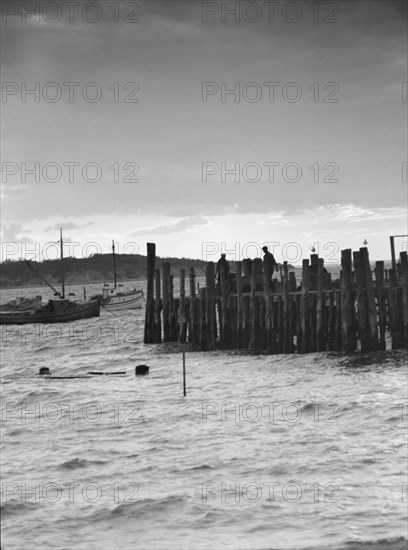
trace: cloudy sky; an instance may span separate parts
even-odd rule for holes
[[[407,15],[402,1],[264,2],[139,1],[107,2],[3,2],[1,37],[2,89],[1,157],[2,171],[2,259],[15,259],[47,251],[48,258],[56,256],[44,245],[57,239],[60,225],[69,244],[66,253],[80,257],[98,251],[106,253],[113,238],[120,252],[145,252],[145,242],[156,242],[159,255],[213,259],[226,250],[232,260],[259,255],[261,245],[272,242],[277,260],[301,261],[313,244],[328,261],[338,259],[342,248],[358,249],[367,238],[371,259],[389,259],[389,235],[407,233],[407,69]],[[396,251],[406,248],[408,239],[399,239]]]

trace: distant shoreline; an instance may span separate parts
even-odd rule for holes
[[[42,286],[46,287],[45,282],[44,284],[30,285],[6,286],[0,285],[0,291],[10,290],[17,289],[15,290],[24,289],[30,289],[39,288]],[[66,281],[65,284],[67,286],[75,286],[96,285],[113,284],[113,282],[109,283],[103,281],[96,281],[78,282]],[[129,280],[124,280],[117,282],[120,284],[132,282],[132,283],[142,281],[145,279],[127,279]],[[52,283],[50,283],[57,287],[60,286],[60,283]]]

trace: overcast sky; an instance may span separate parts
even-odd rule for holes
[[[359,248],[367,238],[371,259],[389,259],[389,235],[407,233],[407,94],[407,19],[403,2],[390,0],[319,2],[208,2],[194,1],[82,2],[78,9],[74,2],[3,2],[1,37],[2,91],[2,259],[26,256],[31,249],[39,253],[47,241],[56,241],[60,225],[67,241],[74,243],[66,252],[80,257],[96,251],[107,252],[113,238],[120,252],[145,252],[145,242],[156,242],[158,255],[216,259],[226,247],[229,259],[258,256],[263,243],[274,243],[275,258],[299,263],[313,244],[327,260],[339,259],[341,248]],[[397,241],[397,252],[407,247],[408,238]]]

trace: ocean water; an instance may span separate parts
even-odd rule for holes
[[[61,325],[1,326],[2,440],[2,549],[178,549],[401,549],[407,547],[407,350],[364,355],[317,353],[303,356],[289,355],[261,356],[227,352],[186,352],[187,397],[182,396],[182,345],[143,345],[143,310],[110,314],[103,310],[101,317]],[[40,366],[48,366],[54,376],[84,375],[89,371],[127,371],[123,377],[103,376],[73,379],[45,379],[36,375]],[[134,377],[136,364],[150,365],[150,375]]]

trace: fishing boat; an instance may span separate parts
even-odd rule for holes
[[[23,311],[33,309],[37,309],[41,308],[43,304],[42,301],[42,296],[38,295],[32,298],[26,298],[25,296],[21,297],[17,297],[14,299],[0,305],[0,311]]]
[[[98,317],[100,314],[100,302],[96,300],[71,301],[65,297],[65,286],[64,267],[63,248],[62,231],[60,231],[61,271],[61,292],[57,291],[41,274],[36,271],[29,261],[25,262],[31,270],[54,291],[55,298],[49,300],[46,304],[36,308],[31,308],[24,311],[8,309],[0,311],[0,325],[13,324],[20,325],[32,323],[59,323],[79,320],[92,317]]]
[[[133,290],[124,290],[123,284],[117,282],[115,247],[114,241],[112,241],[113,263],[113,269],[114,279],[113,288],[109,284],[105,284],[102,290],[102,294],[92,295],[92,299],[96,299],[100,302],[101,306],[111,312],[118,311],[142,308],[144,301],[144,295],[143,290],[131,289]]]

